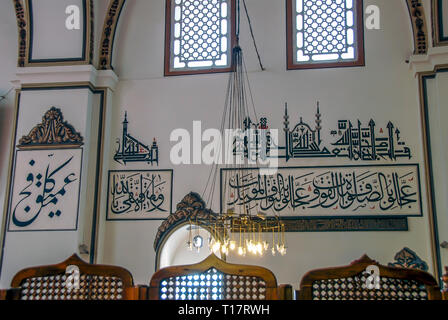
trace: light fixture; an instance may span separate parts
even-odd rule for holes
[[[285,226],[278,216],[269,217],[257,207],[252,208],[244,204],[235,204],[233,208],[208,219],[197,219],[191,222],[208,229],[211,234],[209,245],[210,251],[217,254],[227,255],[232,252],[243,257],[249,254],[256,256],[261,256],[270,251],[274,256],[277,254],[286,255]],[[247,132],[247,123],[259,123],[256,112],[242,50],[239,44],[240,0],[237,0],[236,46],[232,49],[232,72],[230,72],[227,88],[226,101],[221,123],[221,132],[223,137],[225,130],[232,130],[240,132]],[[212,168],[204,193],[206,203],[211,208],[213,204],[219,165],[215,164]],[[226,165],[226,169],[235,169],[242,175],[249,170],[250,166],[247,157],[248,150],[244,147],[240,161],[233,161],[233,165]],[[257,128],[255,132],[263,130]],[[247,13],[247,9],[243,0],[245,8]],[[266,136],[262,133],[260,137]],[[259,61],[262,68],[261,60]],[[251,33],[253,38],[252,28]],[[232,147],[235,147],[235,142]],[[252,170],[253,165],[251,160]]]

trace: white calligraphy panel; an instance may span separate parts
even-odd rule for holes
[[[166,219],[171,212],[172,198],[172,188],[173,170],[124,170],[122,171],[109,171],[108,188],[107,215],[107,220],[149,220]]]
[[[295,167],[279,168],[275,175],[268,176],[260,175],[257,168],[240,170],[236,169],[221,169],[221,212],[233,211],[238,214],[244,208],[255,214],[261,212],[269,216],[280,215],[284,217],[311,217],[380,216],[384,217],[401,216],[422,216],[419,168],[417,164],[407,165],[345,166],[319,167]]]
[[[17,151],[13,181],[12,197],[11,201],[8,231],[47,231],[76,230],[77,227],[82,159],[82,149],[41,150],[29,150]]]

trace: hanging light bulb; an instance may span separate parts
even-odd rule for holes
[[[278,216],[268,219],[265,212],[259,212],[259,208],[253,207],[246,203],[234,202],[234,206],[208,220],[203,219],[203,223],[210,226],[216,241],[211,244],[212,251],[226,253],[234,250],[240,256],[244,256],[248,253],[259,256],[263,255],[271,247],[263,238],[265,232],[272,232],[273,236],[272,251],[274,256],[276,254],[275,237],[280,245],[280,222]],[[235,46],[232,50],[232,71],[229,75],[227,95],[221,129],[222,133],[227,129],[240,131],[246,135],[247,130],[255,129],[256,141],[260,142],[266,132],[260,132],[262,127],[256,113],[254,101],[251,95],[250,82],[244,62],[243,52],[239,44],[239,35]],[[204,191],[208,198],[205,203],[213,201],[218,169],[217,163],[212,169],[210,176],[214,178],[208,182]],[[241,171],[249,170],[249,157],[244,152],[241,158],[243,162],[233,167],[239,170],[240,174],[229,178],[241,180],[246,173]],[[233,238],[239,227],[239,241]],[[227,191],[222,195],[226,197],[235,197]],[[241,189],[243,200],[246,190]],[[251,134],[247,139],[253,139]],[[257,148],[257,153],[262,150]]]
[[[218,253],[221,247],[221,243],[219,240],[217,241],[213,244],[212,249],[215,254]]]
[[[224,243],[221,248],[221,252],[224,254],[227,254],[228,252],[228,248],[226,244]]]
[[[263,247],[261,243],[258,243],[256,246],[256,252],[261,255],[263,254]]]
[[[264,241],[263,242],[263,246],[264,250],[268,250],[269,246],[268,242]]]

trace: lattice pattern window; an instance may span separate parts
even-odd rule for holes
[[[288,68],[292,69],[349,66],[364,65],[363,25],[362,0],[288,0]]]
[[[170,75],[200,73],[229,71],[231,63],[231,52],[234,42],[235,37],[234,22],[234,0],[167,0],[167,15],[166,19],[167,27],[166,33],[167,35],[165,53],[165,75]]]
[[[123,299],[123,283],[121,278],[80,274],[80,288],[69,290],[66,285],[66,275],[62,274],[58,275],[28,278],[23,281],[21,285],[21,300],[119,300]]]
[[[313,282],[313,300],[428,300],[428,295],[425,286],[414,280],[409,280],[381,277],[380,282],[380,289],[368,289],[366,285],[367,277],[363,275],[336,279],[318,280]]]
[[[212,268],[203,273],[168,278],[161,281],[159,296],[162,300],[266,300],[266,283],[261,278],[249,276],[230,275],[222,273],[214,268]]]

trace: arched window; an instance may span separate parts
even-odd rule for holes
[[[288,69],[303,69],[351,66],[364,66],[363,0],[287,0],[287,49]]]
[[[235,42],[235,0],[166,0],[165,75],[176,75],[221,72],[231,71],[231,51]]]

